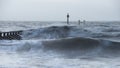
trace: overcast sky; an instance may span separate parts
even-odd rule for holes
[[[70,20],[75,21],[79,19],[83,19],[91,21],[120,21],[120,0],[0,0],[0,20],[4,20],[27,21],[62,21],[66,20],[66,14],[69,13],[70,15]]]

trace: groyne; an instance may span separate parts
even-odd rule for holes
[[[23,31],[10,31],[8,32],[0,32],[0,40],[21,40],[23,38],[21,36]]]

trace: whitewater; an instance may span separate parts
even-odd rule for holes
[[[107,22],[104,21],[102,22],[93,21],[95,22],[89,21],[90,22],[81,23],[79,26],[77,22],[70,22],[70,24],[68,25],[64,22],[60,21],[56,22],[55,21],[51,22],[33,21],[0,21],[0,31],[2,32],[13,31],[17,31],[22,30],[23,32],[21,36],[22,38],[22,40],[0,40],[0,68],[120,68],[120,26],[119,28],[120,22],[115,21]]]

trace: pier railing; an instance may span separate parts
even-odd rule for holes
[[[21,40],[22,39],[21,34],[22,36],[22,31],[12,31],[8,32],[0,32],[0,40]]]

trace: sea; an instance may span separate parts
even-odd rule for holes
[[[0,32],[18,31],[21,30],[23,31],[22,36],[21,34],[22,40],[0,40],[0,68],[120,68],[120,22],[118,21],[88,21],[79,23],[74,21],[67,24],[63,21],[0,21]]]

